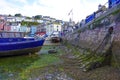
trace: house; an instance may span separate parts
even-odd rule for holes
[[[26,19],[24,18],[26,17],[18,17],[12,16],[8,16],[7,18],[7,22],[21,22]]]
[[[26,32],[26,33],[30,32],[30,27],[25,26],[21,26],[20,28],[20,32]]]
[[[45,26],[46,30],[46,34],[49,35],[51,35],[54,30],[54,28],[53,24],[50,24]]]
[[[30,29],[30,35],[28,36],[34,36],[37,31],[37,27],[35,26],[31,26]]]
[[[25,20],[26,17],[15,17],[17,23],[18,22],[23,22],[21,21]]]
[[[19,32],[20,31],[21,23],[16,22],[12,22],[11,24],[10,22],[11,30],[11,31],[15,32]]]
[[[46,33],[46,29],[44,24],[42,24],[38,26],[37,27],[36,35],[40,36],[40,37],[45,35]]]
[[[0,32],[1,30],[4,31],[10,31],[11,30],[11,26],[9,26],[6,22],[6,17],[1,15],[0,18]]]
[[[61,24],[53,24],[53,29],[54,31],[58,31],[61,32],[62,31],[62,27]]]
[[[7,17],[7,22],[15,22],[16,20],[16,18],[11,16],[9,17]]]

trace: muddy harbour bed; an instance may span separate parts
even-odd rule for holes
[[[106,66],[89,71],[86,72],[82,71],[77,60],[76,62],[74,59],[74,55],[72,53],[66,52],[65,51],[65,46],[59,45],[44,45],[39,53],[38,53],[31,55],[26,55],[18,56],[8,57],[0,58],[0,80],[120,80],[120,71],[116,68],[110,66]],[[48,51],[55,50],[53,53]]]

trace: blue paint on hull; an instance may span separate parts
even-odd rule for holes
[[[25,50],[27,50],[27,52],[28,54],[29,51],[28,51],[30,49],[36,49],[38,50],[34,50],[29,52],[35,52],[39,50],[40,47],[42,47],[45,40],[43,39],[38,40],[40,39],[37,40],[36,38],[36,40],[32,38],[31,39],[21,38],[0,38],[0,57],[2,54],[3,52],[3,54],[7,52],[8,56],[10,52],[12,54],[11,52],[17,51],[19,54],[18,50],[19,51],[21,52],[21,50],[23,54],[24,53],[26,53],[26,52],[23,52]]]

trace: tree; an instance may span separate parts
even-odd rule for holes
[[[33,18],[36,19],[41,19],[42,17],[42,15],[37,15]]]
[[[22,21],[21,24],[23,26],[29,26],[27,27],[35,25],[39,25],[41,23],[35,22]]]
[[[15,14],[16,17],[20,17],[23,16],[19,13]]]
[[[11,17],[13,15],[10,14],[7,16]]]
[[[26,17],[26,19],[31,19],[31,17]]]

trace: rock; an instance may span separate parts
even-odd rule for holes
[[[57,50],[53,49],[52,49],[48,51],[48,53],[53,54],[53,53],[57,53]]]
[[[11,77],[14,76],[12,73],[7,76]]]
[[[53,80],[52,79],[54,75],[52,74],[47,74],[46,76],[45,74],[45,79],[49,80]]]
[[[84,68],[83,71],[84,72],[88,71]]]

